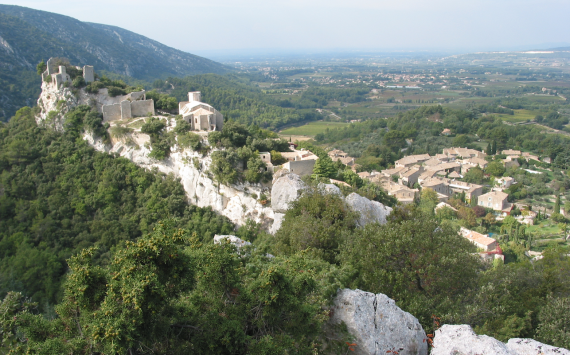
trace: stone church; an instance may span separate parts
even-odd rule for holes
[[[223,126],[223,115],[211,106],[211,105],[201,102],[201,92],[188,92],[189,101],[179,103],[179,113],[183,118],[186,121],[191,124],[192,130],[197,131],[221,131]]]

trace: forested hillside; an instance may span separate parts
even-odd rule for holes
[[[17,109],[25,105],[32,105],[39,95],[40,79],[34,75],[36,64],[51,57],[65,57],[74,65],[93,65],[99,71],[103,70],[122,75],[149,81],[170,76],[184,76],[205,73],[223,73],[229,71],[226,67],[213,61],[168,47],[160,43],[145,37],[117,27],[98,24],[85,23],[63,15],[11,5],[0,5],[0,85],[0,120],[5,121],[14,114]]]
[[[78,136],[86,120],[101,121],[86,108],[78,109],[68,114],[66,132],[62,134],[36,125],[33,109],[23,108],[6,124],[0,128],[0,247],[1,253],[0,274],[0,292],[19,291],[30,297],[44,309],[61,298],[61,281],[67,269],[65,260],[84,248],[97,245],[99,250],[95,257],[96,264],[108,264],[112,250],[126,241],[135,239],[149,232],[158,220],[176,218],[175,225],[195,231],[207,241],[216,233],[230,233],[234,228],[228,220],[208,210],[189,205],[181,184],[172,177],[141,169],[128,160],[97,152]]]
[[[175,97],[179,101],[188,101],[188,91],[202,91],[202,101],[213,106],[223,114],[225,120],[233,120],[246,125],[253,124],[263,128],[275,129],[284,125],[298,122],[315,120],[323,117],[313,109],[302,110],[291,108],[282,108],[269,96],[263,94],[261,90],[251,85],[246,79],[230,74],[223,76],[212,74],[205,74],[179,78],[169,78],[165,81],[159,80],[153,83],[154,87]]]
[[[519,240],[508,242],[509,264],[484,263],[473,253],[476,248],[458,234],[455,225],[432,212],[437,200],[422,192],[419,202],[395,208],[384,225],[357,226],[357,215],[340,195],[323,193],[317,175],[303,195],[291,205],[276,236],[267,235],[256,223],[248,223],[236,232],[227,220],[206,209],[188,206],[181,183],[169,176],[142,170],[129,161],[92,150],[80,137],[85,129],[109,139],[98,114],[81,105],[66,115],[65,134],[36,126],[33,109],[25,108],[0,128],[0,248],[3,252],[0,267],[3,317],[0,321],[4,340],[2,350],[12,349],[16,353],[147,353],[174,354],[191,352],[201,354],[332,353],[346,352],[347,333],[327,325],[332,300],[338,288],[347,287],[389,295],[402,308],[417,317],[428,333],[436,329],[438,323],[471,324],[477,332],[504,340],[514,337],[530,337],[567,348],[570,338],[567,332],[570,260],[565,250],[553,245],[543,252],[544,259],[530,263]],[[213,234],[235,234],[254,244],[237,252],[232,245],[212,243]],[[407,118],[411,122],[425,114],[444,113],[434,106]],[[222,132],[212,137],[223,142],[241,138],[238,134],[226,138]]]

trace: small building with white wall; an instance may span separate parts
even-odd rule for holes
[[[201,102],[201,93],[197,91],[198,92],[189,92],[188,95],[189,101],[179,103],[179,113],[185,121],[189,123],[194,131],[221,131],[223,127],[223,115],[209,104]]]

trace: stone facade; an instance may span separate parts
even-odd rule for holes
[[[66,66],[58,66],[54,58],[50,58],[46,64],[47,69],[42,74],[42,80],[46,81],[47,77],[51,75],[51,83],[58,87],[66,83],[71,83],[71,79],[70,75],[66,73]],[[93,66],[87,65],[83,67],[83,77],[86,83],[94,82],[94,70]]]
[[[292,173],[296,174],[300,176],[309,175],[313,173],[314,164],[316,160],[310,159],[308,160],[302,160],[290,161],[284,164],[283,163],[283,167]]]
[[[105,122],[136,117],[147,116],[148,114],[155,115],[154,102],[152,99],[146,100],[146,94],[144,90],[139,92],[134,92],[119,98],[120,102],[116,103],[103,105],[102,108],[103,118]]]
[[[201,92],[188,92],[189,101],[179,103],[179,114],[182,115],[183,119],[189,123],[194,131],[221,131],[223,127],[223,115],[210,105],[205,103],[201,102]]]

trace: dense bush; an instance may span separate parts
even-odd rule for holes
[[[178,225],[194,229],[203,237],[209,239],[216,233],[228,233],[233,229],[229,221],[208,210],[204,210],[188,205],[184,190],[175,178],[145,171],[126,159],[117,159],[110,155],[97,152],[79,137],[83,121],[92,114],[86,105],[68,113],[66,123],[66,132],[62,134],[36,126],[33,109],[23,108],[7,124],[0,128],[0,248],[0,292],[4,295],[8,291],[20,291],[40,304],[42,309],[46,309],[61,297],[60,283],[67,270],[65,260],[82,249],[94,245],[101,246],[95,257],[98,263],[106,263],[113,248],[127,240],[132,240],[149,231],[157,220],[173,216],[179,217]]]

